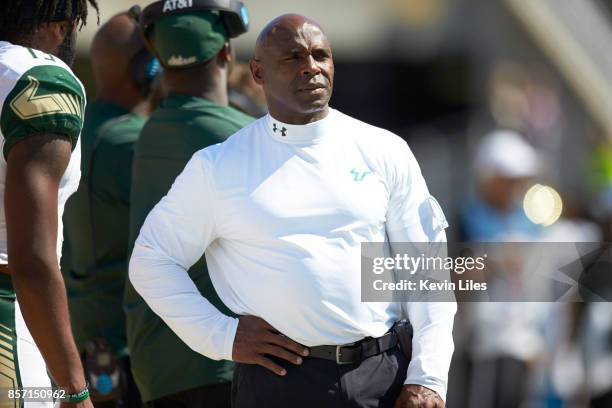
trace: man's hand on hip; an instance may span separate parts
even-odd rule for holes
[[[419,385],[410,384],[408,385],[404,385],[400,394],[396,401],[394,408],[445,408],[445,403],[435,391]]]
[[[273,327],[263,319],[253,316],[240,316],[233,346],[232,355],[232,360],[236,362],[250,364],[257,364],[268,369],[278,375],[283,376],[286,374],[286,370],[269,359],[264,355],[270,355],[283,359],[296,365],[302,364],[302,356],[308,356],[308,349],[304,346],[293,341],[280,333]]]

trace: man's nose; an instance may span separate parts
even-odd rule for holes
[[[301,69],[301,74],[304,75],[309,76],[313,76],[318,74],[322,71],[321,70],[317,62],[313,57],[312,55],[308,55],[304,62],[304,63]]]

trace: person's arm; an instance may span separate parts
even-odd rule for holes
[[[395,406],[400,408],[427,406],[443,407],[446,394],[448,373],[454,348],[452,332],[456,307],[456,302],[437,302],[415,301],[402,304],[413,328],[412,357],[403,389]],[[386,228],[393,255],[397,252],[394,243],[414,243],[419,250],[417,256],[421,253],[425,243],[430,243],[426,249],[430,255],[444,255],[446,251],[446,236],[444,230],[447,226],[442,210],[429,192],[415,158],[406,144],[397,149],[395,170],[390,176],[392,187],[387,217]]]
[[[231,359],[231,351],[238,320],[223,314],[201,295],[195,284],[186,271],[200,259],[206,248],[216,237],[214,218],[213,189],[203,167],[204,163],[200,153],[196,153],[173,184],[169,192],[149,213],[135,242],[129,266],[129,279],[136,290],[143,298],[154,312],[193,350],[213,359]]]
[[[281,375],[283,369],[266,358],[263,354],[272,354],[296,364],[298,357],[288,351],[303,352],[303,347],[281,335],[261,319],[251,316],[243,316],[238,319],[224,315],[205,298],[201,294],[187,272],[201,257],[208,245],[218,236],[215,211],[220,204],[216,202],[216,190],[202,151],[195,154],[175,181],[167,195],[149,213],[135,243],[129,266],[129,279],[136,290],[156,314],[193,350],[207,357],[217,360],[223,359],[246,363],[259,364]]]
[[[69,162],[71,154],[71,142],[66,136],[49,134],[26,137],[11,148],[7,158],[6,179],[4,199],[7,233],[9,268],[16,294],[25,322],[35,341],[55,382],[60,386],[74,392],[82,390],[86,384],[80,358],[72,336],[65,289],[58,262],[56,250],[58,229],[58,193],[60,181]]]

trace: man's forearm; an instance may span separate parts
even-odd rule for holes
[[[163,256],[161,249],[149,247],[139,239],[134,248],[129,268],[129,278],[136,291],[141,295],[151,309],[193,350],[209,358],[217,360],[223,359],[231,360],[233,343],[238,324],[238,319],[227,316],[222,313],[207,300],[201,294],[185,269]]]
[[[54,380],[61,387],[66,388],[72,392],[81,390],[86,384],[85,378],[79,354],[72,336],[65,287],[59,269],[42,265],[34,265],[30,264],[14,268],[10,266],[13,284],[24,320],[34,340],[37,345]]]
[[[412,345],[413,352],[405,384],[415,384],[424,386],[437,392],[444,401],[446,396],[449,369],[454,349],[454,344],[452,335],[454,318],[456,311],[456,302],[414,302],[409,305],[409,318],[413,326],[414,334]]]

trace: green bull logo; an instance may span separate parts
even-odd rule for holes
[[[365,177],[372,173],[369,171],[359,172],[355,169],[354,168],[351,170],[351,174],[355,182],[359,182],[363,181]]]

